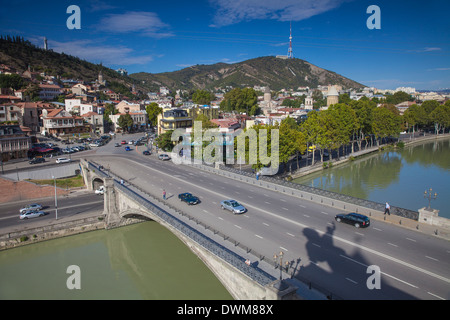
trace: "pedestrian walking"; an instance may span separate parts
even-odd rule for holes
[[[121,179],[120,184],[123,185],[124,185],[124,181],[125,180]]]
[[[385,210],[384,214],[385,216],[387,212],[389,216],[390,214],[390,206],[387,201],[385,205]]]
[[[166,192],[164,188],[163,191],[163,200],[166,200]]]

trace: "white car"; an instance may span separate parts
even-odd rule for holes
[[[105,191],[105,190],[104,186],[100,186],[99,189],[95,190],[95,194],[103,195]]]
[[[71,162],[71,160],[66,158],[58,158],[57,160],[56,158],[56,163],[67,163]]]
[[[38,211],[42,209],[42,206],[39,204],[33,203],[35,204],[30,204],[24,207],[19,210],[20,214],[21,214],[28,211]]]
[[[30,218],[41,217],[47,215],[48,213],[41,211],[37,211],[29,210],[31,211],[26,211],[21,214],[20,217],[21,220],[25,220]]]

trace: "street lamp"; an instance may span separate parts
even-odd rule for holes
[[[52,176],[53,180],[54,178],[54,182],[55,198],[55,208],[56,216],[56,220],[58,220],[58,216],[57,201],[57,193],[56,184],[56,180],[55,176]]]
[[[432,194],[432,188],[429,188],[428,193],[426,189],[424,193],[424,198],[428,199],[429,202],[428,209],[431,209],[431,200],[435,200],[437,197],[437,193]]]
[[[284,253],[281,250],[278,256],[276,254],[273,256],[275,267],[275,268],[279,267],[280,271],[280,275],[279,282],[278,282],[273,286],[280,291],[281,291],[287,288],[287,284],[283,283],[282,280],[283,262],[282,263]],[[285,264],[287,269],[289,264],[287,261]]]

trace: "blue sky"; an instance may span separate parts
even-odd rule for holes
[[[359,0],[227,0],[100,1],[40,1],[18,0],[8,2],[1,0],[0,23],[0,33],[21,36],[42,47],[44,36],[48,38],[49,47],[55,51],[69,54],[116,69],[121,67],[127,69],[129,73],[144,72],[157,73],[178,70],[195,64],[232,63],[262,56],[288,54],[289,26],[292,21],[293,51],[294,57],[302,59],[323,68],[336,72],[368,86],[374,86],[381,89],[394,89],[401,86],[410,86],[419,89],[431,89],[450,88],[450,20],[448,16],[450,0],[411,1]],[[65,13],[70,5],[78,5],[81,11],[81,29],[68,29],[66,23],[71,14]],[[369,5],[377,5],[381,11],[381,29],[368,29],[366,22],[371,15],[366,12]]]

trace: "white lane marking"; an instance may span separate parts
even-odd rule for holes
[[[344,278],[347,280],[353,283],[353,284],[357,284],[357,282],[349,278]]]
[[[429,294],[441,300],[446,300],[446,299],[434,294],[430,292],[426,292]]]
[[[263,237],[257,234],[255,234],[255,236],[261,239],[263,239]]]
[[[429,256],[425,256],[426,258],[439,262],[439,260],[435,258]]]
[[[280,246],[281,249],[287,252],[289,250],[285,248]]]

